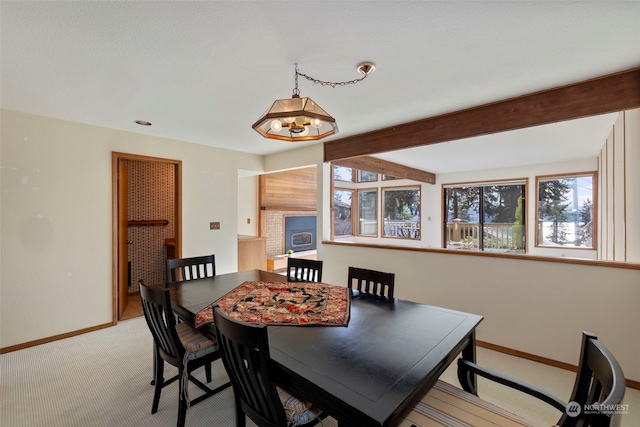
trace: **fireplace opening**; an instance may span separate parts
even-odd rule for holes
[[[289,216],[285,218],[285,252],[292,250],[295,252],[307,251],[316,249],[316,216]]]

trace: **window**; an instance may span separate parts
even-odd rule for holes
[[[334,165],[333,168],[333,177],[334,181],[354,182],[353,169],[346,167]]]
[[[574,175],[546,177],[537,177],[537,209],[536,246],[575,248],[595,248],[594,232],[595,214],[594,204],[595,196],[594,188],[595,182],[595,172]]]
[[[378,180],[378,174],[374,172],[371,172],[362,170],[358,170],[357,173],[358,178],[358,182],[373,182]]]
[[[420,187],[395,187],[391,188],[383,188],[382,192],[383,206],[383,237],[408,238],[416,239],[420,238]]]
[[[398,179],[387,175],[379,174],[375,172],[340,166],[332,165],[332,180],[333,198],[331,203],[332,237],[337,239],[349,237],[360,238],[376,238],[421,239],[421,183],[404,186],[400,186],[395,182],[385,180]]]
[[[446,221],[444,225],[444,248],[499,252],[525,253],[526,226],[525,217],[525,205],[526,183],[497,183],[493,184],[455,186],[445,187],[444,200]]]
[[[378,223],[377,219],[378,205],[378,193],[376,189],[371,190],[358,190],[358,215],[359,219],[358,224],[358,234],[364,236],[377,236],[378,232]]]
[[[334,191],[333,208],[333,231],[335,237],[353,235],[352,203],[353,195],[353,190],[335,189]]]

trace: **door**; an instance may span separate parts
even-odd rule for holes
[[[122,159],[118,159],[118,241],[118,319],[121,318],[128,304],[128,282],[129,278],[128,257],[128,247],[127,243],[128,237],[128,193],[127,189],[128,175],[126,165]]]

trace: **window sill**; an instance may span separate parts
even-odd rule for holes
[[[413,251],[429,253],[453,254],[463,256],[470,256],[494,258],[513,259],[535,261],[564,263],[569,264],[588,265],[600,267],[618,268],[625,269],[640,270],[640,263],[636,263],[598,260],[564,257],[558,257],[544,256],[525,254],[512,254],[462,250],[435,248],[428,248],[412,246],[370,244],[345,240],[338,240],[330,241],[326,240],[321,243],[327,245],[350,246],[395,250]]]

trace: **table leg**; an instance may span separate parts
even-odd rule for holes
[[[462,387],[464,390],[477,396],[477,379],[476,374],[466,370],[464,371],[458,366],[458,378]],[[476,348],[475,331],[472,331],[469,337],[469,341],[462,351],[462,358],[471,362],[476,363]]]

